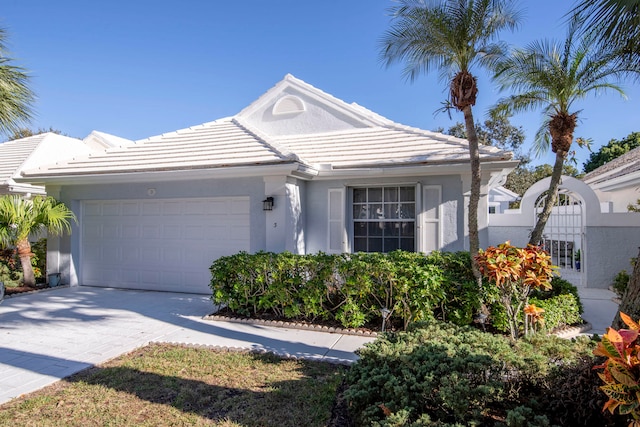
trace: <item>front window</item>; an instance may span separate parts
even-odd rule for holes
[[[353,188],[353,209],[354,243],[353,248],[355,252],[388,252],[399,249],[407,251],[415,251],[415,228],[416,206],[415,186],[386,186],[384,187]]]

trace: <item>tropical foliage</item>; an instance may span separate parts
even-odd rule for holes
[[[630,69],[619,62],[616,50],[595,44],[591,33],[581,35],[579,31],[581,22],[577,17],[570,22],[566,38],[563,43],[545,40],[531,43],[527,48],[514,51],[508,58],[500,62],[496,68],[495,79],[500,85],[501,90],[512,90],[514,94],[498,101],[494,111],[509,114],[541,108],[543,113],[542,124],[536,135],[536,147],[540,153],[551,147],[556,156],[549,188],[545,200],[544,207],[531,234],[529,244],[540,244],[543,231],[556,199],[563,166],[570,153],[579,112],[576,108],[576,103],[591,94],[612,91],[624,94],[617,82]]]
[[[640,63],[640,0],[581,0],[573,10],[584,20],[584,30],[594,35],[596,41],[610,49],[618,50],[620,60],[632,65]]]
[[[29,122],[32,116],[32,106],[36,98],[28,85],[29,81],[29,77],[24,69],[18,66],[12,65],[13,60],[6,56],[6,31],[0,27],[0,132],[9,134],[15,132],[23,125]]]
[[[628,426],[640,427],[640,343],[639,339],[640,325],[626,314],[621,312],[620,317],[629,328],[617,330],[610,327],[593,353],[597,356],[607,357],[604,363],[595,367],[595,369],[603,369],[599,376],[605,384],[599,388],[610,398],[604,406],[604,410],[609,410],[612,414],[617,409],[622,415],[629,415],[634,419]]]
[[[506,310],[507,318],[510,328],[511,338],[516,339],[519,335],[522,316],[522,310],[528,306],[528,296],[534,288],[551,289],[551,280],[556,268],[552,265],[550,255],[539,247],[529,245],[525,248],[519,248],[512,246],[508,241],[496,247],[490,247],[483,251],[481,250],[476,257],[480,270],[485,277],[498,288],[501,302]],[[530,307],[525,314],[538,316],[541,312],[537,311],[535,307]]]
[[[35,286],[35,278],[31,260],[33,255],[29,237],[46,230],[50,234],[57,235],[71,231],[70,221],[75,221],[75,215],[63,204],[50,197],[37,196],[32,199],[25,199],[17,195],[5,195],[0,198],[0,244],[4,247],[12,246],[16,248],[23,272],[24,286]]]
[[[399,5],[391,9],[393,24],[382,38],[382,60],[388,65],[398,62],[404,62],[404,75],[412,80],[422,73],[428,73],[435,69],[439,70],[442,76],[449,84],[449,105],[464,114],[465,129],[469,145],[471,172],[471,189],[468,208],[469,248],[472,254],[478,253],[479,245],[478,222],[478,207],[480,195],[481,173],[478,137],[475,126],[472,108],[476,102],[478,90],[476,78],[472,73],[473,67],[489,67],[505,50],[504,44],[497,40],[498,34],[504,29],[513,29],[517,26],[519,17],[512,2],[504,0],[445,0],[437,2],[427,2],[416,0],[400,0]],[[472,266],[477,282],[481,285],[481,276],[474,260]]]

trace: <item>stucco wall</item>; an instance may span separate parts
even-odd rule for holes
[[[496,246],[509,240],[512,245],[519,247],[523,247],[527,245],[532,227],[526,227],[508,226],[504,227],[491,225],[488,230],[488,242],[487,246]]]
[[[637,256],[640,245],[640,227],[588,227],[586,229],[586,241],[587,249],[584,267],[587,274],[589,287],[606,288],[612,284],[615,277],[621,270],[626,270],[629,274],[632,270],[630,259]],[[638,219],[640,220],[640,213]]]

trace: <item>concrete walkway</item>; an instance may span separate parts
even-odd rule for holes
[[[202,320],[215,309],[207,296],[172,293],[135,291],[81,287],[51,290],[7,299],[0,305],[0,403],[43,387],[90,366],[101,363],[152,342],[184,343],[211,346],[243,348],[274,352],[281,355],[341,363],[348,363],[357,359],[354,351],[374,338],[266,326]]]
[[[120,290],[99,288],[76,287],[51,290],[7,299],[0,306],[0,403],[41,388],[90,366],[101,363],[152,342],[179,343],[270,351],[281,355],[341,363],[350,363],[358,358],[353,352],[374,338],[256,325],[202,320],[215,309],[208,297],[188,294]],[[611,299],[615,294],[607,290],[591,289],[579,289],[585,312],[582,317],[594,327],[586,334],[603,334],[616,314],[617,306]]]
[[[592,328],[585,333],[588,334],[597,334],[601,336],[606,333],[606,329],[610,326],[617,313],[618,308],[618,304],[612,300],[617,296],[614,292],[606,289],[599,289],[578,287],[578,291],[584,310],[582,317],[591,324]]]

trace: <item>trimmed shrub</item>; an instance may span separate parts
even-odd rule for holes
[[[536,409],[537,418],[535,424],[517,424],[523,415],[531,412],[519,406],[548,390],[548,380],[557,371],[572,366],[592,351],[593,345],[585,338],[575,341],[564,340],[553,336],[535,334],[514,342],[504,336],[485,333],[473,328],[456,326],[452,324],[433,321],[414,325],[408,331],[386,334],[359,350],[360,360],[351,367],[347,375],[348,388],[344,394],[358,425],[494,425],[496,419],[508,420],[507,413],[512,413],[509,425],[544,425],[544,418],[550,415]],[[392,420],[402,420],[403,424],[385,423]]]
[[[580,304],[578,299],[572,294],[563,294],[546,299],[530,298],[530,303],[544,310],[543,316],[545,329],[551,331],[571,325],[582,323],[582,319],[580,315]]]

